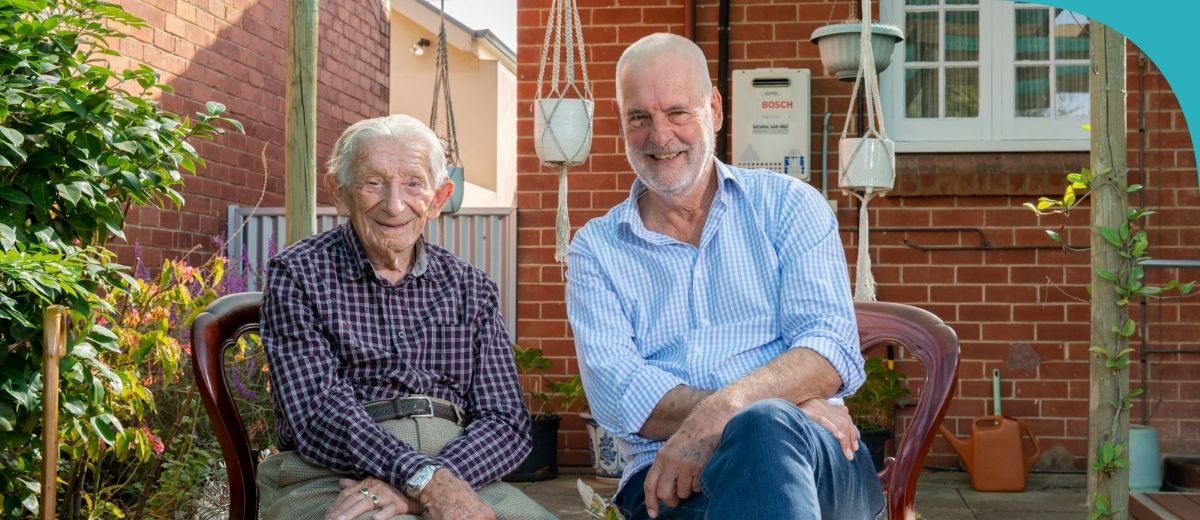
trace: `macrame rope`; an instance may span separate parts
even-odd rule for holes
[[[547,25],[541,50],[535,104],[544,99],[560,99],[570,97],[592,101],[593,96],[587,69],[585,48],[581,21],[576,0],[552,0],[547,17]],[[568,167],[576,163],[555,163],[559,168],[558,198],[555,225],[555,259],[560,262],[565,261],[570,239],[570,226],[568,204]],[[542,140],[543,149],[550,147],[558,151],[560,157],[574,158],[582,148],[575,150],[565,150],[560,137],[550,132],[548,123],[546,135],[534,137]],[[548,114],[542,113],[546,123],[553,120],[555,113],[565,105],[562,101],[555,103]],[[576,59],[582,79],[582,90],[576,82]],[[593,113],[589,113],[587,132],[591,132]]]
[[[863,138],[887,139],[887,134],[884,122],[877,73],[872,45],[871,16],[870,0],[861,0],[863,19],[861,23],[859,67],[856,75],[851,99],[840,139],[847,139],[850,123],[857,100],[860,86],[865,90],[867,127],[862,134]],[[886,193],[868,185],[861,194],[848,188],[843,188],[843,192],[847,193],[860,201],[859,212],[859,226],[854,299],[861,301],[876,301],[876,285],[871,269],[871,261],[869,245],[870,223],[869,202],[875,197]],[[845,163],[850,164],[862,149],[866,141],[862,138],[851,154],[851,159]]]
[[[870,224],[868,202],[877,195],[872,188],[867,188],[863,195],[856,192],[849,192],[853,196],[861,201],[859,212],[859,236],[856,267],[854,300],[862,301],[876,301],[876,284],[871,271],[871,260],[869,250],[869,228]]]
[[[556,239],[555,246],[555,260],[559,262],[566,262],[567,254],[569,243],[569,234],[570,226],[567,201],[567,179],[568,165],[560,166],[555,235]]]
[[[444,137],[446,152],[447,166],[461,166],[461,162],[452,103],[448,59],[448,47],[445,23],[444,0],[441,4],[442,10],[439,30],[434,90],[429,126],[436,134],[438,125],[439,101],[443,93],[445,98],[444,109],[446,116],[446,133]]]

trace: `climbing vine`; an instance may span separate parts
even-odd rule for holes
[[[1116,294],[1117,318],[1110,330],[1112,336],[1108,344],[1092,345],[1088,351],[1103,360],[1106,368],[1118,377],[1124,376],[1131,362],[1129,340],[1137,332],[1137,324],[1130,316],[1129,303],[1139,298],[1157,297],[1173,292],[1183,295],[1190,293],[1196,282],[1182,283],[1173,279],[1160,286],[1146,284],[1144,263],[1150,259],[1148,234],[1140,225],[1153,211],[1140,207],[1128,208],[1119,227],[1102,227],[1097,230],[1102,239],[1115,248],[1120,258],[1115,271],[1098,269],[1095,275],[1110,282]],[[1129,465],[1127,431],[1121,431],[1122,415],[1128,413],[1132,406],[1132,399],[1142,394],[1143,389],[1122,390],[1127,385],[1116,385],[1113,394],[1103,397],[1114,417],[1108,438],[1097,443],[1096,458],[1088,470],[1098,472],[1102,480],[1111,480],[1115,473]],[[1094,186],[1101,188],[1123,189],[1126,195],[1144,189],[1140,184],[1122,185],[1114,182],[1097,183],[1098,177],[1089,168],[1083,168],[1078,172],[1067,173],[1067,185],[1060,200],[1042,196],[1036,203],[1024,203],[1026,207],[1039,215],[1060,214],[1066,216],[1088,198]],[[1110,497],[1099,489],[1093,497],[1088,520],[1113,517],[1126,509],[1114,507]],[[1058,231],[1045,230],[1050,238],[1061,243],[1063,238]],[[1110,171],[1105,170],[1099,175],[1108,175]]]

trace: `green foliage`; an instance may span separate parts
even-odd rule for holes
[[[106,476],[123,469],[112,462],[149,462],[157,445],[154,432],[139,421],[154,409],[154,398],[142,376],[153,373],[178,375],[180,345],[161,332],[146,332],[132,345],[110,327],[120,315],[113,303],[128,291],[135,295],[142,289],[104,247],[110,237],[122,238],[127,210],[133,204],[180,205],[181,170],[193,171],[203,163],[187,140],[211,137],[221,131],[215,125],[241,126],[221,116],[225,107],[213,102],[192,120],[161,109],[153,96],[169,89],[148,66],[119,72],[106,65],[121,26],[142,27],[146,24],[115,5],[95,0],[0,0],[0,141],[0,275],[0,497],[0,517],[36,515],[40,460],[42,396],[40,328],[44,306],[54,302],[69,306],[71,321],[66,355],[61,364],[61,450],[60,495],[74,499],[64,511],[67,516],[124,517],[122,507],[108,499],[132,491]],[[158,325],[179,323],[159,315]]]
[[[1091,466],[1093,470],[1097,470],[1109,474],[1119,469],[1128,467],[1129,459],[1125,456],[1126,444],[1116,442],[1111,440],[1106,440],[1101,443],[1098,449],[1098,456],[1096,462]]]
[[[1134,229],[1145,218],[1155,212],[1141,208],[1128,208],[1122,222],[1116,227],[1101,227],[1096,230],[1102,240],[1115,249],[1122,260],[1117,271],[1097,270],[1094,275],[1110,284],[1117,298],[1115,303],[1119,311],[1115,324],[1110,328],[1111,340],[1108,344],[1091,346],[1088,351],[1104,360],[1105,366],[1115,374],[1128,369],[1134,349],[1127,346],[1137,330],[1137,324],[1130,316],[1128,307],[1131,301],[1137,298],[1159,297],[1171,291],[1185,296],[1193,290],[1195,282],[1181,283],[1174,279],[1161,286],[1146,285],[1144,263],[1150,259],[1148,235],[1143,229]],[[1116,183],[1097,184],[1098,180],[1110,181],[1111,171],[1104,171],[1097,175],[1084,167],[1080,172],[1067,174],[1067,186],[1062,199],[1040,198],[1036,204],[1028,203],[1023,205],[1039,215],[1056,214],[1066,215],[1090,195],[1093,186],[1112,186]],[[1090,469],[1100,473],[1102,479],[1111,479],[1116,471],[1127,467],[1129,462],[1125,454],[1127,432],[1117,432],[1118,421],[1114,419],[1112,432],[1099,445]],[[1131,410],[1133,398],[1142,393],[1141,388],[1126,392],[1118,388],[1115,394],[1104,399],[1117,417]],[[1098,490],[1093,498],[1088,520],[1113,517],[1125,510],[1112,508],[1109,496]],[[1125,193],[1134,193],[1142,189],[1141,185],[1134,184],[1124,187],[1116,186]],[[1061,235],[1053,231],[1046,231],[1053,240],[1061,242]]]
[[[845,402],[857,427],[864,432],[890,429],[894,422],[893,411],[900,400],[911,394],[905,384],[906,375],[888,367],[881,358],[867,358],[864,367],[866,379],[855,394],[846,398]]]
[[[558,402],[558,410],[569,411],[585,395],[579,375],[574,375],[568,378],[552,379],[543,375],[536,383],[537,387],[526,390],[526,394],[535,406],[531,407],[531,414],[535,417],[551,417],[558,414],[554,409],[547,412],[546,408],[554,402]],[[541,349],[531,348],[524,348],[514,344],[513,348],[516,367],[520,376],[534,376],[538,371],[549,369],[552,365],[551,359],[545,357]]]

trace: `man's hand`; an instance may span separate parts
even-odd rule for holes
[[[474,490],[464,481],[456,477],[451,471],[444,468],[437,468],[429,484],[420,495],[420,503],[425,509],[425,515],[434,520],[495,520],[495,515],[491,508],[485,504]]]
[[[349,520],[373,511],[372,520],[388,520],[396,516],[408,514],[415,515],[421,514],[423,509],[419,503],[410,499],[395,488],[372,476],[360,481],[346,478],[338,480],[342,490],[331,506],[327,510],[325,516],[326,520]],[[371,501],[371,496],[377,497],[377,501]],[[369,491],[361,492],[365,487]]]
[[[704,467],[710,459],[720,440],[725,425],[736,410],[714,399],[706,399],[679,427],[658,452],[644,482],[644,489],[647,512],[651,518],[658,517],[659,500],[675,508],[680,502],[700,491],[700,477]]]
[[[824,398],[814,398],[800,403],[798,407],[805,412],[809,418],[829,431],[837,438],[843,449],[844,454],[848,460],[853,460],[859,445],[858,443],[859,433],[853,422],[847,407],[843,405],[832,405]]]

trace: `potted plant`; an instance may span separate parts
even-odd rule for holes
[[[558,474],[557,460],[558,430],[561,418],[557,411],[568,411],[584,396],[582,384],[577,374],[569,377],[557,378],[541,377],[532,381],[533,385],[526,390],[531,417],[532,450],[522,464],[501,479],[510,482],[524,482],[546,480],[556,478]],[[539,371],[550,368],[552,364],[539,348],[523,348],[514,343],[513,348],[517,370],[525,384]],[[557,408],[551,408],[552,404],[557,404]]]
[[[900,400],[911,394],[905,384],[905,375],[889,367],[879,358],[868,358],[865,363],[866,380],[854,395],[846,398],[845,402],[856,426],[860,430],[862,442],[866,444],[877,470],[882,470],[886,441],[892,438],[894,425],[894,410]]]

